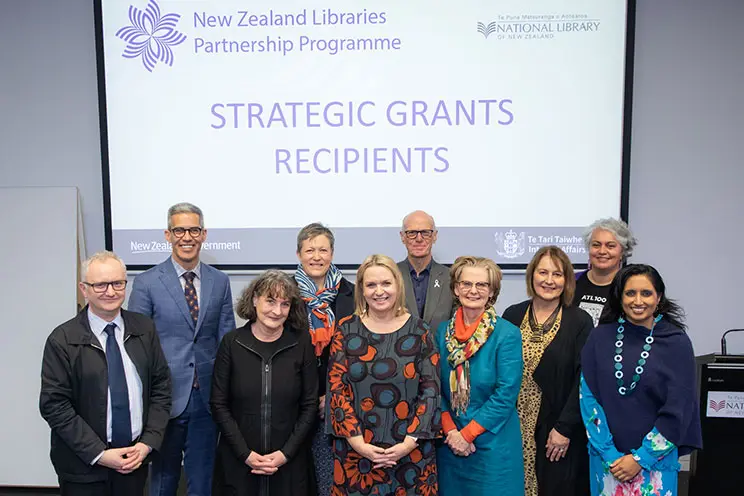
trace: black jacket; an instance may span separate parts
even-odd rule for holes
[[[44,350],[41,376],[40,413],[51,427],[51,460],[60,479],[83,483],[107,480],[108,468],[90,463],[107,447],[107,420],[108,376],[106,356],[97,338],[90,329],[86,306],[77,316],[56,328],[47,339]],[[170,415],[171,399],[170,373],[152,320],[140,314],[121,310],[125,328],[124,342],[126,351],[138,371],[142,383],[143,405],[143,430],[138,441],[159,450]]]
[[[552,341],[546,348],[533,374],[533,378],[543,393],[534,434],[537,445],[536,467],[539,495],[584,496],[589,494],[589,487],[587,441],[579,403],[579,383],[581,367],[580,360],[583,347],[593,327],[593,322],[588,313],[577,307],[563,307],[561,326]],[[546,457],[546,445],[550,432],[553,428],[562,435],[570,439],[570,445],[566,457],[557,462],[549,462]],[[502,316],[519,328],[529,306],[530,300],[508,307]]]
[[[266,359],[260,355],[250,322],[224,336],[219,348],[213,373],[211,399],[212,414],[221,434],[217,450],[213,487],[213,495],[314,495],[315,489],[309,476],[312,462],[307,441],[312,432],[317,414],[317,362],[307,329],[296,330],[286,327],[278,341],[273,356]],[[252,451],[264,455],[280,449],[289,461],[271,476],[252,475],[245,461]]]
[[[336,298],[333,302],[331,306],[335,316],[337,327],[341,320],[354,314],[355,307],[354,296],[354,284],[350,282],[346,279],[342,278],[339,286],[339,290]],[[330,354],[330,345],[325,347],[320,357],[318,357],[318,395],[322,396],[326,394],[327,371]]]

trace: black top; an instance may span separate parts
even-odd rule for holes
[[[289,460],[271,478],[271,496],[314,495],[314,488],[306,478],[312,464],[306,445],[318,412],[316,360],[308,332],[285,327],[279,339],[272,343],[264,343],[257,340],[250,329],[250,322],[243,326],[227,334],[222,339],[215,361],[210,403],[214,420],[220,432],[215,463],[213,495],[244,494],[268,495],[267,476],[252,474],[244,464],[251,451],[264,455],[280,449]],[[263,357],[265,350],[272,346],[277,347],[268,360]]]
[[[534,434],[537,445],[535,467],[540,495],[585,496],[590,495],[587,443],[586,435],[580,411],[579,398],[580,360],[582,349],[593,328],[592,319],[586,312],[576,307],[563,307],[561,324],[554,338],[546,348],[538,365],[533,374],[533,378],[542,391],[542,398]],[[556,462],[547,461],[545,448],[552,428],[571,440],[566,457]],[[508,308],[504,313],[505,319],[520,327],[530,302],[529,300]]]
[[[255,339],[255,341],[253,345],[254,349],[258,352],[265,361],[269,361],[274,354],[278,348],[279,339],[269,342],[261,341],[252,333]]]
[[[336,298],[330,306],[333,311],[336,318],[336,327],[343,318],[353,315],[355,309],[354,298],[354,284],[350,283],[347,279],[342,278],[340,284],[338,294]],[[318,376],[318,393],[319,397],[325,395],[326,392],[327,374],[330,344],[323,351],[317,360]]]
[[[581,309],[574,307],[564,307],[560,328],[552,341],[546,348],[533,376],[543,394],[540,411],[538,415],[538,429],[541,423],[555,429],[565,436],[573,439],[577,436],[582,436],[585,432],[579,406],[578,389],[580,374],[581,351],[593,327],[591,317]],[[527,300],[506,309],[502,317],[519,327],[520,326],[531,300]]]
[[[592,317],[594,327],[598,325],[601,314],[610,292],[610,284],[602,286],[596,285],[590,281],[587,275],[587,270],[579,275],[576,281],[576,287],[573,305],[580,308],[585,311]]]

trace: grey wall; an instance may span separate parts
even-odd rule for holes
[[[104,249],[103,205],[98,111],[93,0],[0,0],[0,124],[0,186],[77,186],[80,192],[87,249],[93,252]]]
[[[633,259],[656,265],[668,281],[668,294],[679,299],[689,313],[690,333],[699,354],[716,350],[722,329],[744,325],[737,311],[740,298],[737,256],[744,239],[742,229],[744,170],[736,154],[744,136],[739,116],[744,115],[744,51],[744,31],[738,28],[744,20],[744,3],[739,0],[640,0],[638,5],[630,210],[630,223],[641,242]],[[100,250],[104,243],[92,0],[0,0],[0,113],[0,186],[74,185],[80,188],[88,252]],[[524,298],[522,275],[507,275],[498,309]],[[234,275],[232,286],[237,294],[250,276]],[[732,339],[731,349],[744,352],[744,338]]]
[[[744,18],[744,3],[740,0],[640,0],[638,8],[633,117],[633,141],[631,158],[630,223],[640,242],[633,260],[654,264],[666,279],[669,297],[677,298],[687,311],[690,333],[698,353],[717,351],[721,331],[734,327],[744,327],[744,319],[738,308],[742,303],[741,279],[742,269],[737,261],[744,243],[744,168],[741,151],[744,140],[744,50],[744,32],[740,29]],[[744,335],[730,339],[729,351],[744,353]]]

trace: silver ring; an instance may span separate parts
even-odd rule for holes
[[[560,449],[559,447],[559,451],[565,451],[565,448],[561,447]]]

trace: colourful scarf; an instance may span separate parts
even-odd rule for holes
[[[449,378],[451,397],[450,401],[452,409],[458,417],[468,409],[470,398],[470,380],[469,359],[476,354],[486,342],[492,333],[497,320],[496,310],[492,306],[483,313],[476,329],[468,339],[461,341],[457,339],[456,334],[462,335],[462,332],[456,332],[456,328],[464,329],[464,325],[461,306],[450,321],[445,336],[446,346],[449,353],[447,359],[452,369]]]
[[[325,278],[325,289],[318,290],[317,285],[306,273],[300,264],[297,269],[294,276],[299,288],[301,298],[305,301],[309,311],[308,317],[309,329],[316,356],[320,356],[325,348],[330,343],[336,324],[336,318],[330,306],[337,297],[340,284],[343,276],[339,269],[335,265],[331,264]]]

